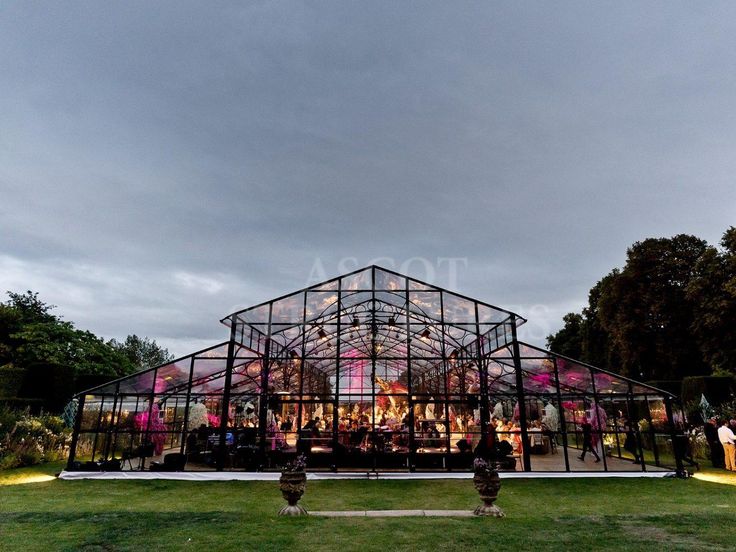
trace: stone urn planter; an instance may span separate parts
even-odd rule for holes
[[[298,505],[298,503],[305,491],[306,483],[305,458],[301,454],[294,462],[283,469],[279,482],[281,492],[283,497],[288,504],[280,509],[279,515],[286,516],[290,516],[307,515],[307,511],[302,507]]]
[[[497,497],[501,486],[501,482],[495,465],[477,457],[474,463],[474,474],[473,481],[483,503],[474,510],[475,515],[481,516],[504,517],[504,512],[497,506],[493,504]]]

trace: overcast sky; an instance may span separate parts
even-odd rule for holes
[[[691,232],[715,244],[736,216],[736,3],[575,3],[341,2],[86,2],[4,2],[0,10],[0,290],[35,290],[66,319],[107,338],[147,334],[180,356],[228,337],[218,320],[229,312],[303,287],[316,279],[375,261],[530,317],[525,337],[538,345],[560,325],[560,316],[585,304],[589,288],[612,268],[623,264],[627,247],[638,240]],[[446,258],[461,258],[452,274]]]

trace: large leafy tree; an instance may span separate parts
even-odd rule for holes
[[[150,368],[167,362],[173,359],[173,355],[171,355],[167,349],[160,346],[153,340],[147,337],[141,338],[134,334],[129,336],[122,342],[112,339],[108,343],[111,347],[122,354],[138,369]]]
[[[687,285],[687,297],[695,306],[692,327],[705,359],[717,373],[736,373],[736,227],[731,227],[725,232],[721,242],[722,250],[710,249],[700,258],[696,277]]]
[[[581,360],[641,379],[681,379],[685,376],[706,374],[712,371],[736,373],[736,244],[736,228],[730,228],[724,235],[720,251],[695,236],[678,235],[671,238],[649,239],[636,243],[628,250],[626,264],[621,270],[615,268],[590,290],[588,304],[579,315],[571,313],[565,317],[563,328],[548,338],[548,346],[557,353],[569,354],[579,347]]]
[[[54,307],[41,301],[36,293],[28,292],[22,294],[9,293],[9,301],[0,305],[0,363],[5,366],[12,366],[14,371],[23,370],[23,376],[19,396],[37,400],[46,410],[59,411],[75,391],[80,377],[93,375],[111,379],[132,372],[135,368],[126,355],[118,351],[90,332],[77,329],[71,322],[62,320],[51,312]]]
[[[577,359],[582,359],[582,339],[584,319],[581,314],[573,313],[568,313],[563,318],[563,328],[556,333],[547,337],[547,347],[557,353]]]
[[[14,359],[14,352],[23,341],[16,335],[26,325],[40,323],[54,323],[58,319],[50,312],[54,307],[43,302],[38,298],[38,294],[29,291],[23,294],[8,292],[9,300],[5,303],[0,303],[0,366],[12,364]]]
[[[557,332],[547,337],[547,347],[552,351],[581,360],[594,365],[618,371],[620,364],[620,360],[614,349],[610,347],[610,335],[604,328],[601,322],[599,314],[599,302],[603,291],[610,281],[618,276],[620,272],[615,268],[611,273],[598,282],[590,291],[588,305],[582,309],[582,313],[569,313],[563,317],[563,327]]]
[[[681,234],[671,238],[649,239],[634,244],[627,252],[627,262],[620,274],[608,280],[602,288],[599,303],[599,321],[610,337],[610,345],[620,356],[622,373],[647,380],[681,379],[685,376],[709,373],[709,369],[702,356],[697,340],[691,330],[695,305],[687,296],[687,287],[699,274],[700,261],[710,248],[705,241],[694,236]]]
[[[617,350],[611,346],[611,337],[601,321],[600,308],[600,301],[603,294],[612,281],[616,279],[620,273],[619,269],[615,269],[594,285],[589,293],[588,306],[582,310],[583,322],[581,328],[582,334],[581,338],[582,354],[581,359],[593,365],[607,368],[614,371],[619,371],[621,363]]]

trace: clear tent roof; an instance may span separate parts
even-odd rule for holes
[[[235,312],[222,319],[223,324],[229,325],[234,321],[259,327],[270,324],[282,331],[295,324],[318,322],[326,322],[330,315],[336,318],[338,312],[358,311],[369,302],[375,301],[380,304],[405,309],[405,313],[422,321],[443,322],[447,324],[499,324],[514,318],[519,325],[527,321],[516,313],[451,292],[425,282],[376,266],[370,266],[349,274],[332,279],[264,303]]]
[[[333,361],[339,346],[341,358],[370,357],[377,353],[385,360],[399,368],[409,354],[418,368],[422,359],[436,359],[452,350],[465,348],[480,338],[502,341],[513,325],[523,324],[526,320],[518,314],[376,266],[370,266],[349,274],[329,280],[259,305],[233,313],[221,321],[227,325],[236,324],[241,341],[245,334],[257,335],[251,347],[262,352],[266,336],[280,351],[296,351],[316,368],[325,372],[333,372],[338,364]]]
[[[191,394],[222,393],[227,363],[228,342],[224,342],[170,362],[113,381],[88,391],[86,393],[105,395],[120,394],[142,395],[154,393],[160,395],[186,393],[189,386],[190,372],[192,379]],[[231,387],[243,390],[250,389],[257,393],[261,367],[261,356],[245,347],[236,344],[234,348],[234,364]]]
[[[231,314],[221,321],[229,326],[235,325],[236,344],[231,391],[236,394],[256,393],[260,391],[261,360],[264,356],[266,338],[270,343],[269,357],[272,362],[284,364],[297,357],[314,371],[333,376],[340,365],[340,371],[350,370],[350,365],[364,359],[377,359],[398,377],[410,363],[413,371],[434,370],[452,355],[464,357],[468,363],[485,363],[489,376],[489,391],[500,393],[516,390],[516,376],[511,339],[512,328],[527,321],[515,313],[376,266],[371,266]],[[198,352],[109,383],[86,392],[94,394],[199,394],[222,393],[227,363],[228,341]],[[560,393],[637,394],[668,394],[662,391],[520,342],[519,359],[525,393],[555,393],[558,381]],[[192,387],[188,390],[191,373]]]

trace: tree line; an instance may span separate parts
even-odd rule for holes
[[[594,285],[588,296],[588,304],[581,311],[565,314],[561,330],[547,337],[547,347],[551,350],[636,379],[647,381],[681,380],[688,376],[736,374],[736,228],[730,227],[723,235],[719,248],[695,236],[682,234],[669,238],[653,238],[634,243],[628,250],[625,265],[621,269],[615,268]]]
[[[66,321],[52,312],[55,307],[40,300],[37,293],[29,291],[23,293],[7,292],[9,300],[0,303],[0,402],[19,407],[27,406],[52,412],[60,412],[73,394],[100,383],[169,361],[174,357],[153,340],[130,334],[123,342],[113,339],[106,341],[90,332],[76,328],[73,322]]]

